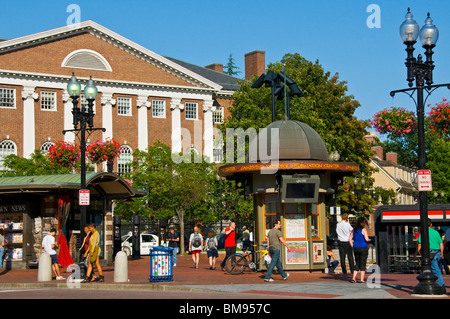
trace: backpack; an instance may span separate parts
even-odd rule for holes
[[[192,242],[192,246],[194,247],[198,247],[201,246],[201,239],[199,234],[198,233],[194,233],[194,237]]]
[[[217,249],[215,239],[213,238],[208,238],[207,247],[210,250],[215,250]]]

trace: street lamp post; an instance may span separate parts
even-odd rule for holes
[[[84,90],[84,95],[88,103],[87,109],[83,104],[78,107],[78,101],[81,94],[81,86],[74,74],[73,74],[67,86],[67,90],[72,100],[73,106],[72,110],[73,118],[73,123],[74,129],[70,130],[64,130],[63,133],[72,132],[79,138],[80,142],[81,164],[80,169],[80,190],[86,190],[86,142],[90,135],[95,131],[100,130],[104,132],[105,128],[93,128],[93,119],[94,115],[93,106],[98,93],[98,91],[91,76]],[[83,234],[83,230],[87,222],[86,205],[80,205],[80,234]]]
[[[400,35],[406,47],[407,56],[405,64],[407,68],[407,78],[409,89],[404,89],[390,92],[392,97],[398,92],[412,92],[407,94],[413,98],[414,91],[418,92],[416,102],[417,108],[418,128],[418,160],[419,170],[426,169],[425,140],[424,117],[424,89],[428,92],[428,96],[439,87],[446,86],[450,88],[449,84],[437,85],[433,85],[433,75],[434,63],[432,59],[433,52],[432,50],[435,46],[438,39],[438,29],[433,25],[429,13],[425,21],[425,25],[419,30],[419,26],[408,8],[405,21],[400,25]],[[444,293],[443,288],[439,286],[436,282],[437,277],[432,273],[431,268],[428,223],[428,218],[427,195],[426,191],[419,191],[420,226],[421,240],[421,265],[422,269],[421,273],[417,278],[419,282],[414,289],[414,294],[423,295],[438,295]],[[414,47],[417,37],[420,37],[421,44],[425,50],[426,61],[423,61],[421,54],[417,59],[413,56]],[[414,79],[417,87],[413,88]]]
[[[358,179],[356,178],[354,178],[354,188],[355,186],[354,192],[357,196],[357,211],[358,217],[361,217],[360,206],[360,201],[361,197],[365,192],[364,187],[365,183],[365,179],[363,178],[362,177],[359,181],[361,185],[361,188],[358,188]]]

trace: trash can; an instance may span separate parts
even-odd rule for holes
[[[153,247],[150,251],[150,274],[149,281],[154,282],[169,281],[173,281],[173,248],[167,247]]]

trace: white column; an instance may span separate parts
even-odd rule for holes
[[[39,97],[38,93],[34,93],[35,87],[24,87],[22,93],[22,99],[24,100],[23,121],[23,157],[29,157],[34,152],[35,148],[35,118],[34,103]]]
[[[151,103],[146,96],[138,96],[137,102],[138,114],[138,149],[143,151],[148,148],[148,129],[147,112],[151,107]]]
[[[64,113],[64,130],[70,130],[74,129],[73,122],[73,116],[72,112],[73,106],[72,100],[67,92],[65,92],[64,94],[63,92]],[[72,143],[75,142],[75,134],[72,132],[66,132],[64,135],[64,141]]]
[[[103,141],[107,138],[113,138],[113,129],[112,110],[112,106],[116,104],[116,100],[112,98],[113,93],[103,93],[102,91],[101,104],[103,105],[102,112],[102,127],[106,129],[103,133]]]
[[[211,162],[213,161],[213,137],[214,139],[213,132],[213,111],[216,109],[213,105],[213,100],[204,100],[203,104],[204,120],[204,134],[203,132],[204,148],[203,155],[205,158],[205,160]]]
[[[172,153],[179,153],[182,151],[181,128],[181,112],[184,108],[184,104],[181,104],[181,99],[177,98],[172,98],[170,105],[170,107],[172,111],[172,133],[171,137],[172,145]]]

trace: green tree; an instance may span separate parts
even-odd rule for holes
[[[199,220],[206,210],[208,195],[217,175],[214,165],[201,160],[190,154],[181,157],[182,161],[174,160],[170,147],[160,142],[156,142],[153,146],[149,147],[147,151],[136,150],[133,154],[132,172],[125,176],[133,181],[133,187],[147,191],[147,195],[139,199],[134,199],[132,203],[122,202],[118,203],[118,212],[122,215],[128,216],[134,213],[138,213],[142,216],[151,218],[172,217],[175,213],[180,225],[180,232],[184,235],[184,225],[187,218]],[[184,236],[181,236],[180,241],[181,252],[184,253]]]
[[[239,67],[237,67],[234,61],[232,54],[230,54],[228,59],[228,63],[225,65],[226,71],[225,69],[224,73],[232,76],[235,76],[241,73],[239,70]]]
[[[51,164],[46,154],[39,150],[35,150],[30,156],[30,158],[24,158],[13,154],[6,156],[3,160],[3,164],[7,169],[0,172],[1,177],[16,176],[27,176],[42,175],[63,174],[67,174],[72,172],[72,168],[71,168],[56,164]]]
[[[440,139],[435,139],[431,145],[429,153],[427,157],[427,168],[431,170],[432,174],[432,181],[433,191],[427,193],[430,204],[436,201],[436,198],[434,198],[434,192],[440,193],[443,192],[444,194],[444,202],[448,203],[450,199],[450,140],[439,138]]]

